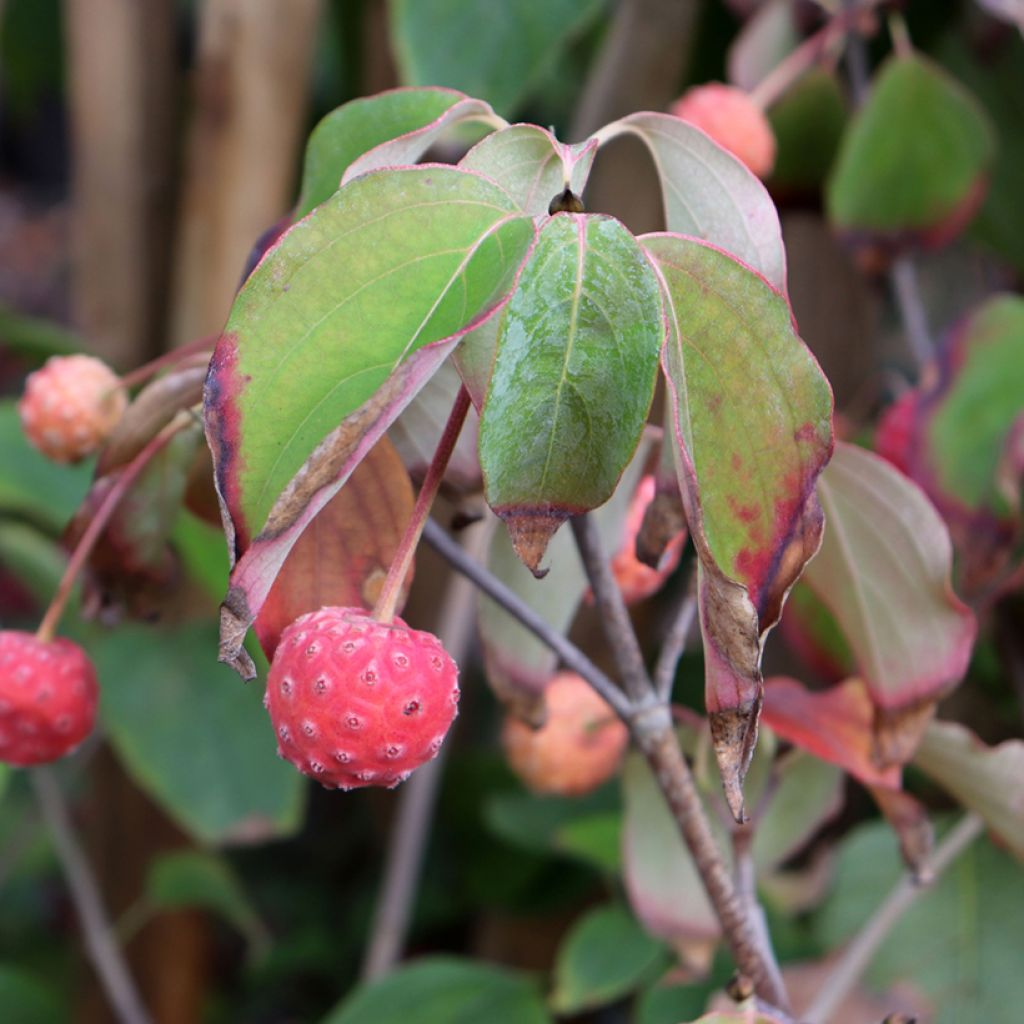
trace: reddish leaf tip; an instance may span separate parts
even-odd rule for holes
[[[505,524],[515,551],[518,557],[538,580],[547,575],[548,568],[540,568],[540,563],[554,534],[569,517],[569,510],[546,505],[539,507],[528,507],[518,506],[513,510],[495,510]]]

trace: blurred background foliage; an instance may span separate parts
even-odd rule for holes
[[[222,534],[184,510],[173,532],[177,585],[154,622],[114,628],[68,615],[64,628],[94,652],[103,686],[102,735],[59,769],[150,1007],[159,1021],[538,1022],[550,1019],[668,1024],[697,1017],[729,974],[725,956],[710,950],[703,968],[674,966],[673,950],[641,929],[627,907],[622,879],[623,798],[617,781],[577,800],[528,795],[505,765],[496,739],[502,718],[475,656],[462,666],[463,690],[408,944],[417,961],[382,988],[356,990],[398,793],[325,793],[278,760],[257,682],[245,687],[214,659],[216,610],[228,571]],[[219,330],[252,243],[293,204],[304,139],[322,115],[347,100],[399,84],[446,85],[489,100],[504,117],[550,126],[569,141],[631,108],[662,109],[690,83],[722,78],[747,3],[712,0],[618,5],[602,0],[298,0],[255,5],[241,0],[156,0],[135,6],[108,0],[3,0],[0,14],[0,622],[32,629],[62,570],[61,532],[88,488],[92,467],[54,468],[26,446],[13,407],[25,374],[51,354],[85,347],[124,370],[173,345]],[[770,111],[780,150],[770,187],[783,215],[794,309],[805,337],[828,373],[852,434],[863,433],[909,367],[890,300],[832,238],[822,212],[822,191],[850,113],[847,89],[834,74],[811,74]],[[945,329],[992,288],[1019,286],[1024,269],[1024,40],[965,0],[914,0],[905,7],[913,41],[973,91],[993,122],[999,142],[986,201],[966,236],[920,261],[923,290],[936,327]],[[903,921],[868,975],[873,989],[908,984],[910,1005],[938,1007],[936,1020],[1016,1021],[1024,993],[1020,956],[1024,878],[1012,858],[985,839]],[[108,1020],[79,952],[74,915],[25,782],[15,771],[0,773],[0,1006],[8,1021]],[[778,811],[775,827],[805,837],[783,864],[818,889],[802,902],[779,890],[764,897],[782,961],[816,961],[850,936],[900,873],[895,841],[862,790],[847,785],[842,811],[822,807],[813,820],[799,798]],[[950,712],[992,743],[1020,732],[1020,702],[996,650],[1021,617],[1012,599],[981,640],[966,683],[950,701]],[[619,214],[634,231],[659,227],[658,187],[629,142],[615,145],[587,195],[590,207]],[[630,7],[654,24],[618,81],[608,82],[603,63]],[[447,574],[425,554],[406,618],[428,629]],[[639,612],[641,635],[651,643],[682,580],[680,574]],[[676,697],[699,710],[701,657],[686,655],[677,680]],[[952,804],[915,773],[909,786],[937,810]],[[776,641],[768,657],[782,672],[792,663]],[[585,611],[575,632],[589,643],[596,625]],[[815,4],[797,3],[798,20],[813,18]],[[459,155],[456,139],[438,157]]]

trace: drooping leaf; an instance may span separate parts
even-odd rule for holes
[[[208,653],[214,641],[214,630],[205,625],[155,630],[126,626],[91,647],[102,684],[101,715],[115,749],[133,780],[189,834],[202,843],[257,842],[292,832],[298,825],[303,811],[304,779],[275,755],[275,739],[257,687],[233,686],[230,671],[210,660]]]
[[[596,140],[590,140],[574,146],[561,143],[549,132],[535,125],[518,124],[493,132],[473,147],[459,163],[460,167],[482,173],[502,186],[516,201],[524,211],[533,215],[546,215],[552,199],[561,193],[567,185],[575,195],[582,196],[597,148]]]
[[[413,85],[441,84],[464,90],[468,94],[485,98],[504,114],[511,115],[538,86],[543,76],[556,62],[567,42],[582,31],[603,8],[602,0],[520,0],[513,4],[496,4],[483,0],[390,0],[393,45],[403,81]]]
[[[648,935],[624,908],[613,904],[592,910],[575,923],[559,949],[555,966],[555,987],[550,1004],[559,1014],[572,1014],[611,1002],[627,994],[665,964],[666,950],[659,941]]]
[[[715,941],[720,933],[719,924],[694,863],[649,768],[641,755],[632,753],[627,756],[622,777],[625,812],[623,831],[624,884],[633,911],[649,933],[674,944],[696,940]],[[716,826],[719,820],[712,815],[712,825]]]
[[[928,863],[934,844],[934,831],[926,806],[912,794],[899,789],[881,786],[869,786],[869,791],[898,838],[901,856],[916,881],[920,884],[930,883],[934,878]]]
[[[771,108],[768,115],[777,143],[777,155],[770,178],[773,194],[817,193],[830,171],[836,156],[848,115],[846,100],[835,71],[820,69],[806,75]]]
[[[977,840],[918,898],[895,924],[872,959],[865,978],[871,989],[882,989],[910,978],[929,998],[936,1011],[929,1024],[959,1024],[963,1021],[984,1021],[988,1024],[1016,1024],[1024,994],[1024,974],[1020,970],[1019,950],[1024,942],[1024,917],[1018,910],[1024,903],[1024,876],[1017,862],[984,840]],[[842,846],[835,889],[815,921],[815,935],[825,948],[836,948],[859,932],[903,872],[895,841],[885,823],[861,826]]]
[[[526,975],[483,963],[447,957],[423,958],[400,967],[379,981],[362,986],[336,1006],[320,1024],[440,1024],[481,1024],[550,1024],[551,1020],[532,980]]]
[[[758,275],[719,250],[692,239],[660,233],[643,239],[661,274],[669,324],[668,342],[662,357],[672,403],[680,487],[688,522],[701,563],[699,597],[705,640],[706,696],[720,766],[733,814],[742,815],[740,784],[753,750],[761,692],[760,657],[764,633],[777,621],[785,595],[819,544],[822,517],[814,493],[814,482],[831,453],[831,391],[815,360],[794,331],[787,301]]]
[[[1008,740],[994,747],[987,746],[968,729],[958,723],[933,721],[928,727],[914,757],[914,764],[930,776],[967,808],[979,814],[998,839],[1020,859],[1024,861],[1024,741]]]
[[[609,217],[559,214],[547,221],[505,312],[480,427],[480,453],[489,504],[507,525],[517,553],[536,575],[550,537],[570,515],[593,509],[607,501],[637,448],[653,395],[663,328],[657,278],[635,239],[619,222]]]
[[[222,620],[222,656],[245,673],[252,672],[241,652],[242,636],[261,606],[291,545],[465,332],[488,315],[505,299],[534,236],[533,225],[502,191],[479,176],[447,167],[428,166],[367,174],[351,182],[284,235],[244,284],[214,355],[206,388],[207,437],[214,455],[218,489],[230,526],[229,547],[236,562]]]
[[[765,723],[782,738],[820,758],[838,765],[866,785],[896,787],[900,785],[901,774],[899,765],[877,766],[874,755],[874,706],[863,680],[853,678],[823,691],[808,691],[797,681],[783,677],[772,677],[766,681],[763,714]]]
[[[380,439],[356,468],[346,484],[310,522],[287,557],[253,626],[268,660],[272,658],[282,631],[301,615],[328,605],[372,609],[410,517],[415,499],[408,475],[392,444],[385,437]]]
[[[961,558],[959,575],[966,593],[977,594],[997,585],[1019,557],[1020,511],[1012,491],[1019,491],[1021,474],[1007,458],[1007,445],[1012,445],[1015,426],[1024,412],[1024,298],[1002,294],[985,301],[950,337],[939,358],[936,371],[914,394],[903,452],[906,470],[926,491],[945,518]]]
[[[733,156],[692,125],[667,114],[646,112],[633,114],[604,127],[596,136],[601,143],[627,133],[638,137],[651,152],[661,184],[667,230],[703,240],[730,253],[762,275],[778,292],[786,291],[786,258],[777,211],[763,183]]]
[[[796,654],[808,667],[826,683],[833,684],[857,674],[856,663],[849,646],[833,615],[805,580],[801,578],[793,588],[787,600],[779,625],[779,631],[789,650]]]
[[[186,907],[200,907],[218,914],[245,936],[256,952],[264,951],[270,941],[267,929],[254,908],[239,879],[229,863],[222,856],[197,850],[181,850],[164,854],[150,866],[145,883],[145,897],[151,907],[162,910]]]
[[[435,140],[438,134],[451,124],[468,117],[493,114],[486,105],[454,90],[434,87],[396,89],[352,100],[326,115],[317,125],[309,137],[304,158],[302,185],[295,215],[297,221],[327,199],[340,187],[344,173],[359,160],[358,173],[380,167],[415,163]],[[400,139],[400,154],[387,145]]]
[[[836,618],[857,660],[860,671],[878,711],[875,724],[879,763],[905,762],[919,737],[920,713],[958,681],[966,668],[976,632],[975,616],[953,593],[950,580],[952,549],[946,527],[922,491],[885,460],[862,449],[841,442],[817,489],[829,523],[819,552],[806,569],[805,579]]]
[[[542,693],[558,666],[558,657],[531,632],[523,627],[496,603],[481,595],[478,605],[478,626],[483,647],[487,679],[496,694],[513,714],[538,724],[542,718]],[[494,530],[488,552],[488,568],[558,632],[567,633],[587,589],[586,576],[572,537],[564,531],[556,534],[549,545],[546,558],[555,571],[540,582],[522,565],[505,531]],[[611,499],[594,513],[604,549],[611,552],[619,546],[630,500],[644,467],[649,446],[642,440]]]
[[[957,233],[975,213],[984,195],[986,179],[995,151],[994,134],[986,115],[971,94],[939,67],[919,54],[892,56],[878,72],[868,99],[847,128],[826,194],[829,217],[840,232],[890,246],[914,240],[938,243]]]

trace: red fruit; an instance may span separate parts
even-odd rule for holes
[[[359,608],[326,607],[300,617],[283,631],[271,665],[265,700],[278,739],[279,753],[301,771],[326,787],[348,789],[372,785],[392,787],[405,780],[411,772],[435,756],[458,710],[458,668],[433,634],[411,629],[397,617],[392,623],[381,623]]]
[[[659,589],[679,564],[686,536],[680,532],[667,546],[657,570],[639,561],[636,555],[636,539],[643,522],[645,511],[655,497],[656,483],[653,474],[642,479],[632,500],[625,521],[623,542],[618,551],[612,558],[611,567],[625,602],[631,604],[648,597]]]
[[[127,396],[116,374],[99,359],[82,354],[51,357],[42,368],[30,374],[18,406],[25,435],[34,446],[54,461],[66,463],[78,461],[96,450],[109,435],[120,419],[127,405]]]
[[[671,106],[670,113],[700,128],[716,142],[740,160],[756,175],[764,178],[771,170],[775,161],[776,143],[773,131],[763,112],[743,90],[720,83],[707,83],[690,89]]]
[[[527,786],[535,792],[563,795],[581,795],[594,789],[614,774],[628,743],[628,730],[601,696],[580,676],[569,671],[555,674],[544,693],[548,716],[541,729],[534,729],[516,718],[507,717],[502,734],[502,742],[510,765]]]
[[[0,631],[0,761],[21,766],[48,763],[68,754],[90,734],[94,725],[98,693],[95,671],[89,658],[79,646],[64,638],[45,643],[30,633],[18,631]]]

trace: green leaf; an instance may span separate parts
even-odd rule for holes
[[[681,1021],[690,1020],[700,1014],[705,1008],[714,988],[712,984],[672,985],[667,983],[653,986],[641,995],[637,1002],[635,1014],[635,1024],[680,1024]]]
[[[620,811],[582,816],[567,823],[557,830],[555,841],[556,848],[588,862],[607,874],[618,874],[622,867],[621,843],[622,827],[622,816]]]
[[[11,520],[0,520],[0,564],[17,578],[32,594],[41,609],[45,607],[54,594],[67,563],[66,554],[54,540],[42,533],[36,528],[23,522]]]
[[[815,359],[794,331],[788,302],[763,279],[725,253],[693,239],[661,234],[642,239],[659,269],[666,300],[669,334],[663,357],[673,415],[681,494],[700,563],[699,596],[705,643],[705,700],[711,719],[715,749],[732,814],[742,817],[741,783],[753,752],[761,695],[760,656],[765,633],[777,621],[784,596],[819,543],[823,521],[812,488],[832,449],[831,390]]]
[[[502,113],[512,114],[536,88],[540,80],[556,62],[567,42],[582,31],[604,7],[603,0],[525,0],[497,4],[484,0],[393,0],[389,3],[393,44],[403,82],[413,85],[441,84],[462,90],[470,95],[483,97]]]
[[[340,187],[343,174],[355,160],[382,144],[413,133],[418,133],[434,124],[454,107],[469,99],[463,93],[443,88],[394,89],[351,101],[325,115],[310,134],[305,154],[301,189],[295,215],[297,221],[327,199]],[[428,137],[421,153],[398,163],[413,163],[431,143]]]
[[[389,426],[462,335],[504,302],[535,233],[532,223],[499,188],[477,175],[447,167],[423,167],[366,174],[352,181],[286,233],[268,253],[241,289],[212,360],[205,405],[207,433],[214,455],[218,488],[232,527],[231,546],[236,560],[221,655],[247,673],[253,671],[239,655],[242,636],[263,602],[277,572],[302,529],[333,496],[368,449]]]
[[[569,515],[595,508],[608,500],[637,447],[652,399],[663,330],[656,275],[634,238],[619,222],[609,217],[559,214],[546,222],[505,313],[489,388],[481,416],[480,453],[489,505],[505,520],[518,554],[535,574],[551,535]]]
[[[596,141],[592,140],[573,146],[562,144],[549,132],[534,125],[518,124],[497,131],[489,135],[471,149],[458,165],[464,169],[477,171],[496,181],[511,195],[524,211],[534,215],[546,215],[552,199],[562,193],[567,184],[577,196],[582,196],[597,148]]]
[[[39,363],[53,355],[69,355],[83,351],[87,347],[82,337],[51,320],[22,314],[0,302],[0,346]]]
[[[829,217],[840,231],[870,233],[893,239],[944,232],[973,212],[983,196],[986,175],[995,154],[995,138],[987,116],[970,93],[936,65],[918,54],[892,57],[879,70],[870,95],[847,129],[826,195]]]
[[[16,401],[4,400],[0,402],[0,447],[4,453],[0,464],[0,512],[28,518],[54,532],[62,529],[77,507],[89,487],[90,469],[89,462],[73,466],[56,465],[30,446],[22,432]]]
[[[922,892],[889,933],[873,959],[866,976],[871,988],[881,989],[909,980],[928,997],[935,1009],[933,1024],[958,1024],[965,1021],[983,1021],[987,1024],[1017,1024],[1024,999],[1024,975],[1021,971],[1019,951],[1024,945],[1024,873],[1012,858],[980,839],[956,860],[931,887]],[[857,933],[903,873],[894,835],[886,824],[863,825],[843,844],[834,892],[817,919],[816,936],[825,948],[836,948]]]
[[[551,997],[551,1004],[558,1013],[568,1014],[603,1005],[626,995],[654,973],[667,960],[665,947],[646,933],[626,910],[619,906],[611,905],[592,910],[575,923],[559,950],[555,967],[555,989]]]
[[[963,676],[977,631],[974,615],[951,591],[952,548],[946,526],[921,490],[880,456],[840,442],[831,463],[819,479],[818,492],[828,523],[819,553],[807,567],[804,578],[836,618],[853,651],[862,676],[878,708],[894,711],[940,695]]]
[[[276,742],[257,687],[242,687],[230,671],[214,662],[209,653],[215,643],[214,628],[204,625],[158,630],[127,626],[104,638],[93,648],[102,690],[101,713],[114,747],[133,779],[188,833],[202,843],[255,842],[290,833],[298,826],[303,812],[305,781],[293,768],[275,756]]]
[[[763,183],[738,160],[707,137],[704,132],[672,115],[644,112],[628,116],[601,129],[595,136],[602,144],[624,133],[638,136],[652,154],[661,185],[667,231],[700,238],[728,252],[759,273],[775,288],[784,292],[786,283],[786,258],[777,211]]]
[[[773,189],[816,192],[828,175],[836,156],[847,117],[846,101],[836,73],[821,68],[806,75],[767,112],[777,143],[777,156],[770,178]]]
[[[834,817],[843,806],[844,774],[839,767],[799,751],[793,751],[774,763],[775,781],[767,808],[758,821],[754,836],[752,855],[759,874],[770,872],[799,850],[824,823]]]
[[[957,723],[933,721],[928,727],[914,757],[914,764],[936,781],[965,807],[978,813],[992,831],[1020,860],[1024,861],[1024,805],[1020,798],[1021,781],[1024,777],[1024,741],[1012,738],[990,748],[967,728]]]
[[[10,964],[0,964],[0,1005],[3,1009],[5,1019],[18,1024],[61,1024],[69,1019],[70,1009],[58,993],[51,979],[40,977],[21,968]]]
[[[148,903],[156,909],[165,910],[187,907],[201,907],[218,914],[246,937],[254,949],[265,949],[270,942],[267,930],[252,905],[239,879],[227,861],[218,855],[194,850],[166,853],[151,864],[145,883],[145,896]]]
[[[522,974],[485,964],[446,957],[432,957],[399,968],[380,981],[361,987],[343,1001],[323,1020],[322,1024],[478,1024],[548,1024],[550,1020],[534,984]]]

